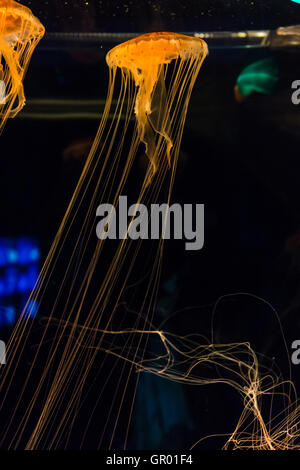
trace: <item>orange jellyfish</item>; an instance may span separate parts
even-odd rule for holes
[[[202,39],[173,33],[160,32],[146,34],[128,41],[112,49],[107,55],[107,63],[114,75],[117,68],[121,69],[123,74],[129,79],[133,79],[138,90],[135,101],[135,115],[137,120],[138,138],[146,145],[146,153],[150,161],[151,166],[149,174],[149,181],[157,170],[163,151],[161,144],[165,142],[167,159],[170,166],[172,152],[178,153],[180,143],[190,95],[202,63],[208,52],[207,44]],[[176,61],[172,77],[169,81],[169,86],[167,90],[167,70],[169,63]]]
[[[0,445],[8,448],[45,449],[67,447],[78,432],[76,417],[83,401],[92,408],[82,419],[86,421],[83,443],[99,405],[102,422],[99,429],[101,445],[112,445],[122,412],[129,426],[134,398],[128,392],[129,380],[136,380],[133,364],[125,360],[120,368],[110,367],[105,380],[99,382],[99,399],[95,406],[85,400],[83,390],[95,381],[94,366],[99,371],[106,368],[106,359],[120,337],[114,326],[117,322],[116,316],[126,294],[126,303],[135,298],[134,330],[120,357],[133,353],[134,357],[142,355],[144,347],[135,332],[143,331],[152,317],[159,281],[163,241],[154,242],[153,256],[144,260],[142,249],[150,246],[127,237],[132,220],[125,221],[125,230],[110,244],[109,239],[96,236],[95,225],[97,210],[101,202],[110,203],[115,207],[119,204],[120,195],[125,194],[130,184],[129,174],[140,145],[145,146],[149,162],[145,173],[138,176],[134,184],[138,202],[154,203],[162,186],[170,200],[184,125],[191,94],[199,71],[209,49],[202,39],[171,33],[163,32],[146,34],[115,47],[107,55],[109,70],[109,85],[106,103],[100,125],[84,169],[31,296],[7,346],[8,365],[0,374],[0,415],[11,385],[17,383],[18,371],[30,362],[25,383],[19,391],[13,390],[16,401],[8,426],[4,431],[0,427]],[[39,339],[33,326],[40,316],[31,321],[32,304],[39,305],[39,311],[46,320]],[[31,361],[22,361],[21,357],[27,347],[34,356]],[[32,330],[35,335],[34,344],[40,344],[33,354],[30,339]],[[143,287],[137,288],[136,279],[143,277]],[[121,78],[119,87],[117,83],[117,74]],[[123,311],[122,325],[127,315]],[[134,121],[133,133],[129,124]]]
[[[32,13],[30,9],[12,0],[0,0],[0,52],[1,56],[0,71],[1,94],[0,107],[0,132],[3,128],[7,118],[16,116],[25,104],[25,98],[23,84],[24,77],[34,50],[38,43],[45,33],[45,28],[40,22]]]

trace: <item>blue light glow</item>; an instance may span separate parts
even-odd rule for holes
[[[27,304],[27,301],[23,306],[22,311],[26,305],[26,309],[24,315],[26,317],[33,318],[37,315],[38,311],[38,302],[34,300],[30,300]]]
[[[16,319],[16,311],[15,307],[11,306],[8,306],[4,307],[0,307],[0,327],[2,327],[8,325],[13,325]]]
[[[35,240],[23,237],[18,239],[8,239],[0,238],[0,327],[7,325],[12,325],[16,319],[16,311],[20,313],[26,304],[28,296],[34,287],[39,275],[39,269],[38,262],[40,258],[40,250]],[[34,301],[30,301],[26,310],[30,318],[36,316],[38,309],[38,304]]]

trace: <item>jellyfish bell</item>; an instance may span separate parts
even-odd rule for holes
[[[25,104],[25,98],[23,84],[24,77],[34,50],[40,40],[44,35],[45,29],[38,19],[33,15],[30,9],[12,0],[0,0],[0,71],[1,89],[0,112],[0,132],[2,129],[8,117],[15,117]]]
[[[178,136],[180,144],[181,129],[176,131],[177,119],[181,120],[181,127],[183,127],[191,91],[203,61],[208,53],[207,45],[202,39],[174,33],[159,32],[157,33],[148,33],[128,41],[115,47],[108,53],[106,58],[108,66],[113,70],[120,68],[124,74],[133,79],[138,90],[135,103],[135,112],[140,140],[145,144],[146,150],[152,169],[152,176],[157,170],[160,154],[159,138],[164,137],[166,146],[166,153],[169,165],[171,165],[172,149],[178,150],[179,146],[176,141]],[[175,68],[168,88],[166,82],[167,67],[172,61],[176,61]],[[176,105],[183,99],[182,107]],[[187,91],[184,100],[182,95]]]
[[[13,0],[0,0],[0,22],[2,34],[2,39],[5,39],[8,43],[13,44],[17,42],[24,43],[29,40],[34,39],[36,35],[44,34],[44,27],[36,17],[32,13],[30,9],[20,4]]]

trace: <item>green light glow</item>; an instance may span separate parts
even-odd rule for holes
[[[273,58],[268,58],[251,64],[242,70],[237,80],[237,86],[240,93],[245,96],[249,96],[253,91],[268,95],[271,95],[274,91],[278,81],[278,77],[279,73],[277,64]]]

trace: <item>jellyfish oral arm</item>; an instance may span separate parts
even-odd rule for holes
[[[149,116],[152,112],[151,105],[151,98],[155,85],[159,71],[159,66],[156,66],[156,70],[150,69],[144,71],[142,80],[140,77],[141,74],[137,74],[135,81],[139,88],[139,90],[136,98],[135,109],[135,114],[136,116],[140,141],[144,143],[146,148],[146,154],[148,157],[152,167],[153,175],[157,169],[157,163],[155,157],[155,152],[156,148],[155,141],[155,132],[149,121]]]

